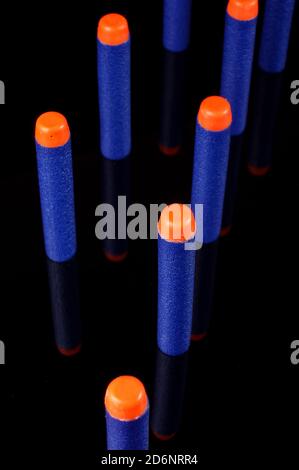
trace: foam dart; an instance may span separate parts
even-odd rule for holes
[[[112,381],[107,388],[105,396],[107,447],[108,450],[148,450],[149,430],[149,405],[147,395],[144,386],[140,380],[132,376],[120,376]]]
[[[35,133],[38,174],[45,246],[47,257],[48,271],[55,339],[59,352],[67,356],[71,356],[79,352],[81,347],[81,329],[78,296],[78,290],[76,266],[76,237],[74,199],[72,160],[70,133],[66,118],[55,111],[42,114],[37,120]]]
[[[113,204],[117,215],[117,208],[116,203],[118,196],[127,196],[129,192],[129,181],[128,177],[129,157],[131,150],[131,95],[130,72],[130,37],[128,23],[124,16],[113,13],[104,16],[99,20],[97,35],[98,63],[98,84],[100,127],[100,148],[104,160],[102,164],[102,173],[109,176],[109,180],[105,180],[102,189],[103,202]],[[127,256],[127,240],[104,240],[104,252],[109,261],[122,261]]]
[[[189,45],[190,37],[191,20],[192,0],[164,0],[163,9],[163,45],[165,49],[174,52],[181,52],[187,49]]]
[[[291,27],[295,4],[295,0],[266,0],[261,39],[258,64],[263,71],[270,73],[279,73],[283,71],[286,65],[289,42]]]
[[[221,96],[225,97],[231,104],[233,120],[231,130],[233,136],[242,134],[246,126],[252,70],[258,12],[258,0],[229,0],[225,20],[224,46],[223,51],[221,86]]]
[[[225,26],[221,83],[221,90],[220,94],[230,102],[232,109],[233,120],[231,130],[232,138],[227,176],[226,191],[223,212],[222,235],[229,233],[233,220],[234,211],[237,195],[239,171],[242,154],[242,142],[247,120],[249,96],[250,92],[255,42],[258,13],[258,0],[229,0],[225,20]]]
[[[76,252],[76,238],[72,158],[71,142],[68,124],[64,116],[56,112],[48,112],[41,115],[37,120],[35,134],[38,175],[42,216],[45,247],[47,255],[52,261],[63,262],[72,258]]]
[[[220,235],[223,208],[224,196],[228,164],[232,118],[231,108],[229,103],[225,98],[217,96],[213,96],[205,99],[201,104],[197,118],[193,168],[192,194],[191,199],[193,209],[196,204],[203,204],[203,244],[215,242]]]
[[[192,334],[192,340],[201,340],[207,336],[213,303],[218,240],[221,228],[222,216],[230,143],[230,135],[232,116],[230,104],[224,97],[214,96],[205,99],[201,104],[197,118],[194,154],[192,192],[191,198],[193,210],[197,204],[203,204],[203,247],[196,252],[196,260],[195,265]]]
[[[253,99],[253,120],[249,143],[248,169],[251,175],[256,176],[264,176],[269,172],[272,165],[273,142],[276,128],[276,124],[280,101],[283,74],[286,65],[290,34],[295,4],[295,0],[267,0],[265,3],[265,8],[260,43],[258,62],[258,67]]]
[[[196,225],[194,216],[191,210],[188,206],[181,204],[173,204],[164,208],[161,214],[158,224],[158,342],[159,349],[166,354],[174,356],[182,354],[188,350],[190,342],[192,319],[192,307],[194,282],[195,250],[186,250],[186,244],[194,238],[196,230]]]

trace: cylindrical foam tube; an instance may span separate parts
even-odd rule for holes
[[[195,279],[193,309],[192,340],[201,340],[206,336],[210,320],[214,290],[214,282],[217,254],[217,242],[220,234],[229,154],[230,142],[230,131],[232,120],[232,116],[230,104],[225,98],[216,96],[207,98],[201,103],[197,119],[194,155],[192,193],[191,200],[194,211],[196,204],[203,204],[203,246],[196,254]]]
[[[191,200],[193,211],[196,204],[203,204],[203,244],[215,242],[220,234],[227,172],[230,142],[230,134],[232,119],[231,107],[228,101],[222,97],[214,96],[205,99],[201,104],[197,118],[194,154],[193,172],[192,193]]]
[[[242,142],[247,120],[248,108],[256,32],[258,9],[258,0],[229,0],[225,21],[225,28],[222,69],[221,86],[221,95],[225,97],[231,103],[233,119],[231,130],[232,136],[223,211],[222,231],[221,235],[228,234],[233,223],[233,219],[235,204],[237,196],[239,171],[242,155]]]
[[[53,323],[54,327],[55,341],[58,349],[60,353],[66,356],[72,356],[79,352],[81,348],[81,323],[80,318],[78,274],[77,261],[75,256],[71,259],[62,263],[57,263],[47,259],[50,292]]]
[[[70,134],[69,128],[65,117],[58,113],[54,112],[43,113],[37,120],[35,132],[37,163],[44,236],[45,244],[45,248],[47,255],[52,261],[61,262],[68,260],[74,256],[76,252],[76,236],[73,181],[72,156]]]
[[[98,83],[99,99],[100,121],[100,143],[102,155],[106,158],[114,160],[118,160],[127,157],[131,151],[131,107],[130,84],[130,38],[127,20],[122,16],[118,14],[108,14],[101,18],[98,25]]]
[[[108,450],[148,450],[149,442],[149,405],[147,395],[144,386],[137,378],[130,376],[120,376],[112,381],[107,388],[105,398],[106,417],[107,447]]]
[[[221,96],[225,97],[230,103],[232,110],[233,119],[231,131],[233,136],[238,135],[244,132],[246,125],[251,79],[258,11],[258,0],[229,0],[225,21],[225,27],[223,57],[222,66],[221,91]]]
[[[98,79],[100,122],[100,146],[104,162],[102,168],[104,178],[109,177],[102,186],[102,194],[104,202],[113,205],[116,214],[118,214],[117,205],[118,196],[124,196],[128,197],[130,184],[129,179],[129,157],[131,150],[131,105],[130,64],[130,38],[127,20],[120,14],[108,14],[101,18],[98,25]],[[104,252],[107,258],[111,261],[117,262],[125,259],[128,249],[127,239],[116,239],[110,240],[104,240]],[[118,227],[118,219],[115,226]]]
[[[289,41],[290,34],[293,15],[295,4],[295,0],[266,0],[262,32],[261,37],[261,42],[259,54],[259,67],[264,71],[270,73],[278,73],[283,71],[286,64]]]
[[[158,347],[164,353],[173,356],[179,355],[184,353],[189,349],[190,343],[192,323],[192,311],[194,280],[195,258],[195,251],[186,249],[186,244],[194,238],[196,230],[195,218],[190,208],[182,204],[173,204],[169,206],[166,206],[162,212],[158,225]]]
[[[165,49],[174,52],[180,52],[187,49],[189,44],[190,38],[191,12],[192,8],[192,0],[164,0],[163,27],[163,45]]]

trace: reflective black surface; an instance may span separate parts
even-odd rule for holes
[[[144,382],[152,401],[154,387],[156,344],[156,241],[129,242],[129,257],[121,264],[112,264],[103,256],[100,243],[95,237],[95,209],[100,201],[101,179],[98,132],[96,61],[96,29],[98,17],[113,9],[127,14],[132,31],[133,98],[132,200],[146,204],[190,200],[195,116],[201,99],[218,91],[220,78],[225,2],[194,2],[193,27],[190,55],[190,79],[187,92],[186,134],[182,155],[172,158],[163,157],[158,150],[159,132],[159,110],[161,2],[147,6],[142,2],[97,1],[86,3],[66,2],[67,10],[62,10],[62,3],[54,0],[49,8],[42,8],[37,1],[30,8],[22,3],[2,11],[1,46],[0,78],[6,82],[7,105],[0,107],[1,133],[1,295],[0,338],[6,345],[6,365],[0,368],[1,391],[1,465],[6,450],[11,465],[15,462],[43,463],[52,460],[57,466],[82,459],[86,467],[95,464],[105,447],[104,392],[109,380],[123,373],[136,375]],[[296,245],[295,210],[288,212],[295,198],[297,183],[292,181],[297,153],[299,108],[290,103],[290,83],[296,78],[298,30],[293,30],[288,65],[282,89],[282,105],[273,151],[273,170],[266,178],[252,178],[245,171],[245,158],[241,169],[239,210],[231,236],[221,240],[219,248],[214,305],[209,335],[204,342],[192,345],[185,394],[185,403],[180,430],[172,441],[160,442],[151,435],[151,448],[168,452],[192,448],[198,450],[203,465],[253,459],[257,462],[272,457],[282,448],[282,443],[274,444],[283,433],[288,440],[290,456],[294,437],[291,426],[296,423],[296,402],[298,395],[297,369],[290,362],[290,344],[299,334],[294,254]],[[77,216],[79,280],[83,327],[82,354],[73,358],[64,358],[57,353],[53,337],[46,262],[43,245],[33,138],[34,121],[40,113],[51,109],[66,113],[72,132]]]

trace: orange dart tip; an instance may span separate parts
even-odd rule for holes
[[[227,9],[227,13],[233,18],[237,20],[244,21],[249,21],[256,18],[258,14],[259,5],[258,4],[258,0],[229,0]]]
[[[231,125],[232,121],[232,116],[231,107],[229,103],[225,98],[218,96],[212,96],[203,100],[200,107],[198,114],[198,123],[205,129],[209,131],[222,131],[226,129]]]
[[[62,114],[55,112],[47,112],[38,117],[36,122],[35,133],[35,138],[38,144],[45,147],[53,148],[65,145],[69,141],[70,137],[70,132],[68,124],[66,118]]]
[[[158,224],[158,231],[161,237],[167,241],[179,243],[180,242],[186,242],[194,238],[196,230],[196,224],[194,216],[192,210],[187,206],[183,204],[172,204],[165,207],[162,212]]]
[[[113,418],[127,421],[136,419],[144,414],[148,407],[148,401],[145,389],[141,381],[132,376],[120,376],[115,379],[108,385],[105,397],[105,406],[107,411]]]
[[[113,46],[121,45],[129,40],[129,29],[127,21],[125,17],[119,14],[111,13],[113,14],[108,14],[102,17],[99,22],[97,35],[100,42],[106,45]]]

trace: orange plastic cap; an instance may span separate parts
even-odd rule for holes
[[[187,205],[181,204],[172,204],[165,207],[162,212],[158,224],[158,231],[161,237],[162,238],[170,242],[185,242],[193,238],[194,238],[196,230],[196,224],[194,216],[192,211]]]
[[[148,401],[145,389],[141,381],[132,376],[120,376],[112,381],[107,388],[105,398],[105,405],[106,409],[111,416],[116,419],[130,421],[138,418],[144,414],[148,406]]]
[[[232,17],[237,20],[244,21],[248,21],[253,19],[257,17],[259,8],[258,4],[258,0],[229,0],[227,9],[227,13]]]
[[[66,144],[70,138],[70,132],[68,124],[66,118],[62,114],[55,112],[48,112],[43,114],[38,118],[36,122],[35,135],[36,141],[42,146],[52,148],[62,146]]]
[[[125,17],[121,15],[113,13],[103,16],[100,20],[98,26],[98,31],[97,35],[100,42],[106,45],[114,46],[122,44],[129,40],[129,29],[127,21]]]
[[[232,115],[230,103],[225,98],[218,96],[212,96],[203,100],[200,107],[198,115],[198,123],[205,129],[209,131],[222,131],[226,129],[231,125],[232,121]]]

